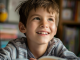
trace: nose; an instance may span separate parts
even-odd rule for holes
[[[48,28],[48,22],[46,21],[41,21],[40,27],[44,28]]]

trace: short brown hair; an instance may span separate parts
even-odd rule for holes
[[[49,13],[52,12],[52,13],[55,12],[56,14],[56,19],[55,17],[56,22],[56,26],[58,26],[59,18],[59,8],[57,3],[53,0],[30,0],[22,2],[18,7],[19,9],[20,20],[18,20],[24,24],[24,26],[26,26],[26,22],[30,11],[33,9],[35,9],[35,10],[40,7],[42,7],[46,9]]]

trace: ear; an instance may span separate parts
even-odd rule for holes
[[[22,24],[24,23],[19,22],[19,28],[20,32],[25,33],[26,33],[26,29],[24,25]]]

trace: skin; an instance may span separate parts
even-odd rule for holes
[[[45,52],[47,48],[48,44],[49,41],[53,38],[56,33],[57,29],[55,22],[55,13],[53,13],[53,14],[46,11],[46,9],[40,7],[36,9],[36,12],[33,8],[30,12],[26,23],[26,28],[20,21],[19,24],[19,28],[22,33],[26,33],[27,41],[29,43],[27,43],[30,50],[36,59],[43,55]],[[32,57],[30,60],[34,60]],[[40,33],[42,34],[39,34]]]

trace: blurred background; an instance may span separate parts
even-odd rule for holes
[[[61,39],[63,43],[67,48],[68,49],[73,52],[78,56],[80,57],[80,0],[55,0],[59,5],[60,11],[59,24],[57,33],[55,37],[59,38]],[[21,33],[18,28],[19,16],[17,11],[15,11],[16,8],[21,2],[22,1],[24,0],[0,0],[0,48],[4,48],[10,40],[21,37],[25,37],[24,34]]]
[[[15,11],[16,8],[19,4],[21,2],[21,0],[0,0],[0,48],[4,48],[6,46],[9,41],[15,39],[15,38],[19,38],[19,37],[25,37],[24,34],[23,34],[19,31],[19,29],[18,29],[19,16],[17,11]],[[23,1],[23,0],[22,1]]]

